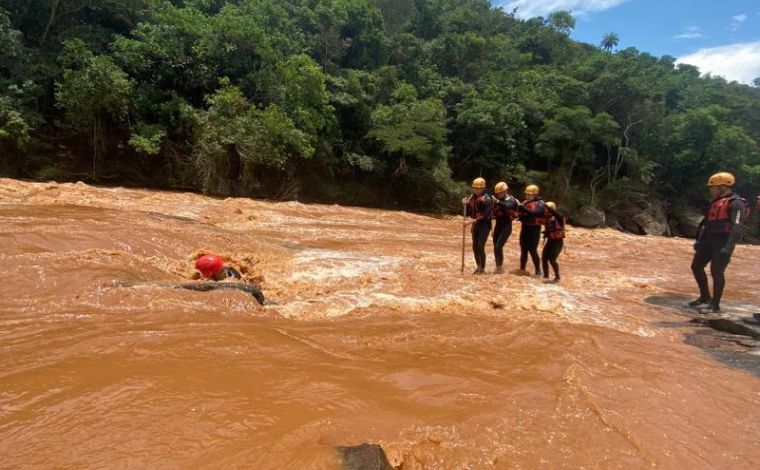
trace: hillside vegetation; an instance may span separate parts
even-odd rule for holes
[[[706,177],[719,170],[735,172],[744,196],[753,196],[760,184],[760,88],[702,76],[695,67],[633,49],[615,50],[618,36],[611,32],[593,46],[569,39],[576,20],[566,11],[524,21],[481,0],[0,0],[0,175],[200,190],[210,194],[310,200],[442,212],[456,208],[465,182],[480,174],[492,182],[504,179],[516,190],[529,181],[543,185],[544,193],[572,212],[593,205],[624,222],[645,209],[661,219],[704,202]]]

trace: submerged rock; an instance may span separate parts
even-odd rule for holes
[[[346,470],[394,470],[387,458],[381,446],[374,444],[364,444],[356,446],[341,446],[336,448],[341,455],[341,460],[342,468]]]
[[[730,316],[725,316],[723,317],[707,319],[707,323],[711,328],[737,335],[749,336],[755,338],[760,338],[760,324],[749,324],[741,318]]]

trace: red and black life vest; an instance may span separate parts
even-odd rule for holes
[[[544,233],[548,239],[564,239],[566,235],[565,232],[565,225],[563,220],[552,214],[548,214],[545,220],[545,228]]]
[[[533,226],[540,225],[544,224],[544,218],[546,213],[545,209],[541,215],[535,215],[528,213],[524,214],[521,218],[521,222],[525,225],[529,225]],[[527,200],[522,203],[523,207],[529,211],[534,211],[539,205],[544,203],[541,199],[536,199],[528,201]]]
[[[727,196],[719,197],[712,202],[707,212],[706,221],[706,225],[709,232],[715,234],[729,234],[735,224],[748,217],[749,209],[744,199],[735,194],[732,194]],[[739,214],[740,219],[735,221],[731,220],[730,209],[732,203],[737,200],[742,201],[744,208],[743,213]]]
[[[511,220],[517,219],[518,215],[516,208],[514,209],[506,209],[503,205],[499,204],[499,200],[497,198],[493,198],[492,219],[501,219],[508,218]],[[506,200],[504,201],[509,201],[509,196]]]
[[[479,197],[473,194],[467,201],[467,215],[478,221],[490,221],[492,204],[490,196],[485,193]]]

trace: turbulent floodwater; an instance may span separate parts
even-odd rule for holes
[[[191,194],[96,188],[80,184],[34,184],[0,179],[0,258],[5,276],[0,286],[0,468],[338,468],[335,446],[379,442],[394,465],[408,469],[521,468],[755,468],[760,459],[760,379],[716,363],[700,350],[684,344],[685,318],[645,302],[646,297],[693,294],[690,241],[626,235],[610,231],[572,230],[562,263],[563,283],[557,287],[515,275],[463,276],[459,273],[461,227],[456,220],[440,220],[401,212],[232,199],[218,200]],[[171,288],[192,274],[191,256],[200,250],[224,253],[280,305],[263,307],[240,291],[191,292]],[[729,269],[727,299],[750,304],[760,301],[757,264],[760,248],[740,246]],[[507,244],[507,262],[516,263],[515,237]],[[683,322],[683,329],[659,327],[663,322]],[[475,268],[468,250],[468,272]]]

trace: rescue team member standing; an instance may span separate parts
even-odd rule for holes
[[[542,220],[545,210],[545,205],[539,194],[539,187],[535,185],[529,185],[525,190],[526,198],[519,207],[521,226],[520,241],[521,252],[520,263],[520,270],[525,272],[529,254],[534,265],[535,273],[535,277],[541,277],[540,262],[538,251],[538,246],[540,241]]]
[[[543,277],[549,280],[549,269],[548,265],[551,264],[554,272],[554,277],[551,282],[556,283],[560,281],[560,277],[559,266],[557,260],[562,251],[564,246],[565,230],[565,220],[562,214],[557,211],[555,203],[551,202],[546,202],[546,207],[545,226],[544,235],[546,242],[542,252],[542,261]]]
[[[507,182],[498,182],[494,189],[494,195],[492,217],[495,221],[493,236],[494,252],[496,268],[493,274],[499,274],[503,273],[503,263],[504,259],[503,248],[511,235],[512,231],[512,221],[517,218],[517,213],[520,203],[513,197],[507,193],[508,187]]]
[[[747,216],[748,209],[745,201],[733,192],[732,188],[735,182],[734,176],[729,173],[721,172],[710,177],[708,182],[709,192],[713,199],[697,231],[697,240],[694,246],[695,252],[691,267],[700,291],[700,297],[688,304],[693,307],[703,306],[700,313],[720,313],[720,303],[725,285],[725,272],[737,242],[741,238],[743,225]],[[708,281],[704,268],[710,262],[711,275],[713,279],[713,297],[710,296]]]
[[[477,267],[473,274],[485,274],[485,270],[486,256],[485,247],[491,228],[491,221],[492,199],[485,191],[486,185],[485,179],[481,178],[476,178],[472,183],[473,193],[467,198],[463,199],[463,203],[466,207],[466,215],[472,219],[463,222],[465,226],[472,225],[471,229],[472,237],[472,247]]]

